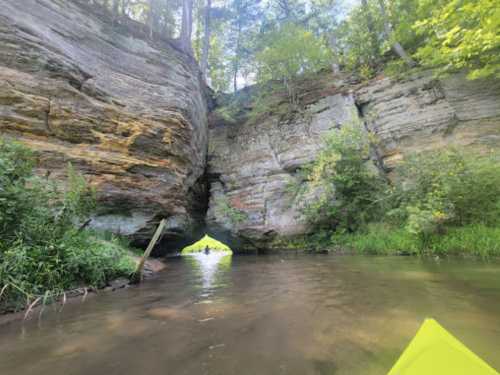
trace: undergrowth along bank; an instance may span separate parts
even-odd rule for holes
[[[360,123],[355,122],[331,133],[325,140],[325,146],[314,162],[298,171],[303,177],[289,190],[308,198],[303,212],[314,234],[308,237],[314,248],[342,248],[368,254],[424,254],[449,255],[468,254],[484,257],[500,255],[499,241],[500,237],[500,155],[492,150],[479,152],[467,151],[451,148],[408,155],[391,173],[389,178],[376,169],[370,158],[370,146],[377,142],[365,131]]]
[[[58,299],[68,290],[84,286],[98,288],[106,285],[109,280],[122,276],[129,276],[134,270],[134,261],[129,250],[117,237],[105,239],[82,226],[88,219],[96,206],[95,193],[82,176],[69,164],[67,170],[67,182],[64,187],[49,179],[35,175],[36,155],[24,146],[10,139],[0,139],[0,310],[9,311],[39,303],[48,303]]]

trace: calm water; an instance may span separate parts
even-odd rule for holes
[[[40,320],[36,317],[27,323],[15,322],[0,326],[0,375],[57,375],[228,374],[364,374],[386,374],[425,317],[433,317],[494,367],[500,370],[500,264],[449,260],[438,262],[405,257],[391,258],[316,256],[247,256],[218,258],[201,254],[196,257],[171,259],[167,270],[142,286],[113,293],[103,293],[86,301],[67,304],[61,314],[48,307]]]

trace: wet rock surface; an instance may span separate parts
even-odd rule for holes
[[[63,182],[66,176],[66,167],[69,162],[87,178],[97,191],[100,211],[91,223],[96,227],[131,236],[139,244],[149,239],[160,218],[168,218],[166,240],[189,235],[204,218],[199,202],[205,199],[203,181],[207,146],[206,99],[196,63],[175,49],[174,45],[166,40],[149,41],[144,27],[129,20],[113,22],[103,9],[98,9],[84,1],[25,0],[21,7],[18,0],[4,0],[0,9],[0,134],[19,140],[37,152],[40,163],[39,173]]]

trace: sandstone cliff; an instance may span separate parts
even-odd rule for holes
[[[397,82],[387,78],[372,82],[356,91],[356,100],[369,130],[376,134],[380,142],[380,150],[385,166],[390,169],[409,152],[417,152],[450,146],[475,148],[479,150],[490,148],[500,148],[500,81],[468,80],[461,74],[435,80],[431,72],[417,74]]]
[[[302,106],[300,111],[285,116],[271,112],[257,119],[240,116],[234,121],[227,121],[219,116],[213,116],[209,133],[209,157],[208,166],[211,196],[207,222],[213,232],[224,232],[229,240],[238,239],[242,248],[267,248],[280,245],[278,240],[309,232],[307,224],[299,212],[301,203],[288,192],[289,181],[297,180],[296,170],[315,158],[322,145],[322,138],[331,130],[354,118],[359,118],[380,141],[372,156],[376,165],[386,173],[408,153],[450,146],[485,148],[500,147],[500,82],[468,81],[461,74],[437,80],[429,72],[418,74],[400,81],[384,78],[361,85],[347,82],[336,84],[327,73],[305,84],[300,93]],[[252,109],[252,100],[247,100],[245,107]]]
[[[84,174],[97,189],[100,211],[93,221],[94,226],[128,235],[140,242],[148,239],[159,218],[168,217],[166,240],[187,236],[203,217],[205,197],[202,180],[205,166],[207,145],[206,102],[196,63],[179,52],[166,40],[149,41],[142,26],[129,20],[113,23],[104,10],[89,6],[86,1],[28,0],[4,0],[0,9],[0,134],[19,140],[38,152],[41,172],[63,181],[68,161]]]
[[[299,109],[290,110],[285,96],[273,97],[266,111],[254,117],[257,93],[254,88],[244,89],[234,98],[220,100],[221,109],[232,106],[230,115],[219,110],[211,114],[209,137],[207,126],[207,96],[195,61],[178,51],[171,41],[159,39],[151,42],[143,25],[124,19],[113,22],[104,9],[89,6],[86,0],[26,0],[21,8],[17,0],[5,0],[0,8],[0,134],[19,140],[37,151],[40,162],[39,173],[64,182],[68,161],[85,175],[98,191],[99,211],[92,223],[95,227],[125,234],[140,242],[147,241],[159,218],[169,218],[164,240],[183,243],[202,235],[197,229],[203,225],[205,211],[208,205],[207,230],[240,249],[270,248],[282,239],[307,233],[309,228],[301,214],[301,201],[288,191],[290,182],[301,181],[296,171],[316,157],[328,132],[352,120],[360,120],[380,141],[373,154],[374,164],[387,173],[407,154],[452,145],[482,149],[500,147],[500,81],[467,81],[461,74],[438,80],[429,72],[419,73],[398,81],[384,77],[362,85],[349,80],[335,81],[328,72],[302,81],[298,87]],[[210,197],[205,190],[205,178],[210,180]]]

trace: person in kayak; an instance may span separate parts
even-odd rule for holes
[[[206,246],[204,252],[207,256],[210,252],[210,250],[208,246]]]

